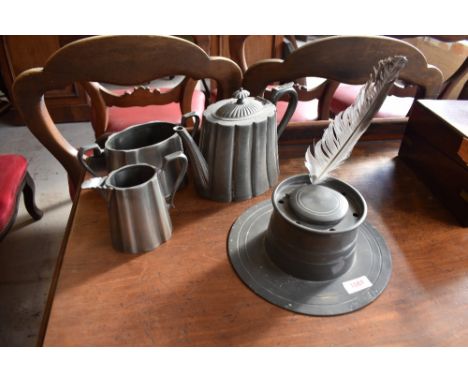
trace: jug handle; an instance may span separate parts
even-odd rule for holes
[[[183,115],[181,121],[181,125],[185,127],[187,127],[186,122],[190,119],[194,119],[194,125],[192,129],[191,135],[194,139],[198,132],[200,123],[200,118],[196,112],[190,112]]]
[[[169,154],[164,157],[163,162],[162,170],[165,171],[167,165],[171,162],[175,160],[182,162],[182,167],[176,180],[174,184],[173,193],[169,196],[167,201],[171,207],[175,207],[174,204],[174,200],[175,194],[182,182],[187,171],[188,165],[188,161],[186,155],[182,151],[179,151]]]
[[[286,94],[289,94],[289,100],[287,109],[282,119],[278,125],[277,130],[277,136],[279,140],[279,138],[283,132],[292,116],[294,113],[298,103],[298,95],[296,91],[293,86],[295,83],[291,82],[273,89],[270,95],[270,100],[276,107],[277,101],[281,98]]]
[[[89,172],[94,176],[97,177],[99,176],[88,164],[85,159],[85,153],[90,150],[93,150],[93,156],[95,156],[102,155],[104,152],[98,144],[94,143],[92,144],[86,145],[79,148],[78,152],[77,157],[82,166]]]

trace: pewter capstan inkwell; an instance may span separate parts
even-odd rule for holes
[[[388,91],[407,61],[405,57],[396,56],[379,61],[370,79],[361,90],[353,105],[336,116],[324,133],[322,139],[315,144],[312,153],[309,146],[305,156],[305,165],[310,173],[288,177],[275,188],[271,199],[253,206],[242,214],[232,226],[228,239],[228,254],[235,271],[248,287],[271,303],[292,311],[309,315],[327,316],[348,313],[366,306],[380,295],[389,282],[392,266],[390,253],[381,235],[366,221],[367,207],[363,196],[352,186],[328,175],[350,156],[353,148],[370,124],[373,116],[382,104]]]

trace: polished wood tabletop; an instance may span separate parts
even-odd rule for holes
[[[200,199],[191,185],[177,193],[176,208],[171,211],[174,229],[172,239],[152,252],[139,255],[118,253],[112,249],[105,202],[96,191],[84,191],[76,198],[50,297],[50,317],[44,320],[43,345],[50,346],[85,345],[203,346],[425,346],[468,345],[468,230],[464,229],[397,156],[399,141],[391,142],[362,142],[355,149],[351,157],[334,175],[358,188],[368,204],[368,221],[382,234],[391,252],[393,263],[393,272],[388,286],[377,300],[359,311],[335,317],[313,317],[294,313],[268,303],[245,286],[233,270],[226,251],[226,242],[230,226],[246,209],[270,197],[270,192],[245,202],[226,204]],[[305,172],[303,161],[304,148],[281,147],[281,178]]]

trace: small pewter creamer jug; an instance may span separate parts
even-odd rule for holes
[[[92,150],[93,154],[92,160],[104,155],[105,159],[105,164],[109,172],[129,164],[147,163],[161,169],[167,156],[176,152],[183,153],[183,145],[181,139],[174,131],[175,124],[167,122],[152,121],[146,123],[135,125],[109,136],[106,141],[103,149],[96,143],[81,147],[78,152],[78,158],[85,169],[95,176],[99,176],[96,170],[85,158],[85,153]],[[177,160],[166,165],[160,180],[164,195],[168,197],[176,191],[172,188],[176,182],[181,169],[186,166],[187,159],[184,155],[180,155]],[[181,123],[183,126],[189,118],[195,118],[195,123],[194,132],[198,128],[199,118],[194,112],[183,115]]]
[[[278,150],[278,140],[294,112],[297,105],[297,94],[292,85],[288,84],[273,91],[271,95],[272,101],[259,97],[249,97],[250,93],[242,89],[235,92],[233,98],[219,101],[209,106],[203,114],[203,120],[198,147],[185,128],[177,125],[174,129],[184,141],[185,152],[190,159],[193,175],[198,193],[205,198],[223,202],[239,201],[248,199],[265,192],[277,183],[279,173]],[[282,120],[277,127],[276,118],[276,102],[285,94],[289,94],[289,102],[287,110]]]
[[[171,238],[172,232],[172,225],[169,213],[169,207],[173,205],[175,190],[168,198],[164,196],[161,184],[161,173],[170,161],[177,159],[184,154],[174,153],[167,156],[162,169],[146,164],[134,164],[125,166],[113,171],[106,177],[94,177],[82,183],[82,189],[94,188],[99,190],[107,202],[113,247],[119,251],[131,253],[149,252]],[[172,189],[177,190],[186,173],[187,165],[184,165]]]

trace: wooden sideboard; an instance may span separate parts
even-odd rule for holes
[[[15,106],[14,100],[12,100],[12,86],[15,79],[19,75],[25,70],[36,67],[42,67],[50,56],[57,50],[68,43],[81,38],[85,36],[41,36],[37,35],[33,36],[28,36],[24,35],[18,36],[8,35],[10,36],[0,36],[0,71],[5,87],[6,93],[12,105],[9,111],[9,119],[15,124],[23,124]],[[55,122],[69,122],[88,121],[90,116],[89,106],[87,102],[87,96],[83,89],[77,84],[73,84],[63,89],[48,92],[45,97],[47,106]]]

